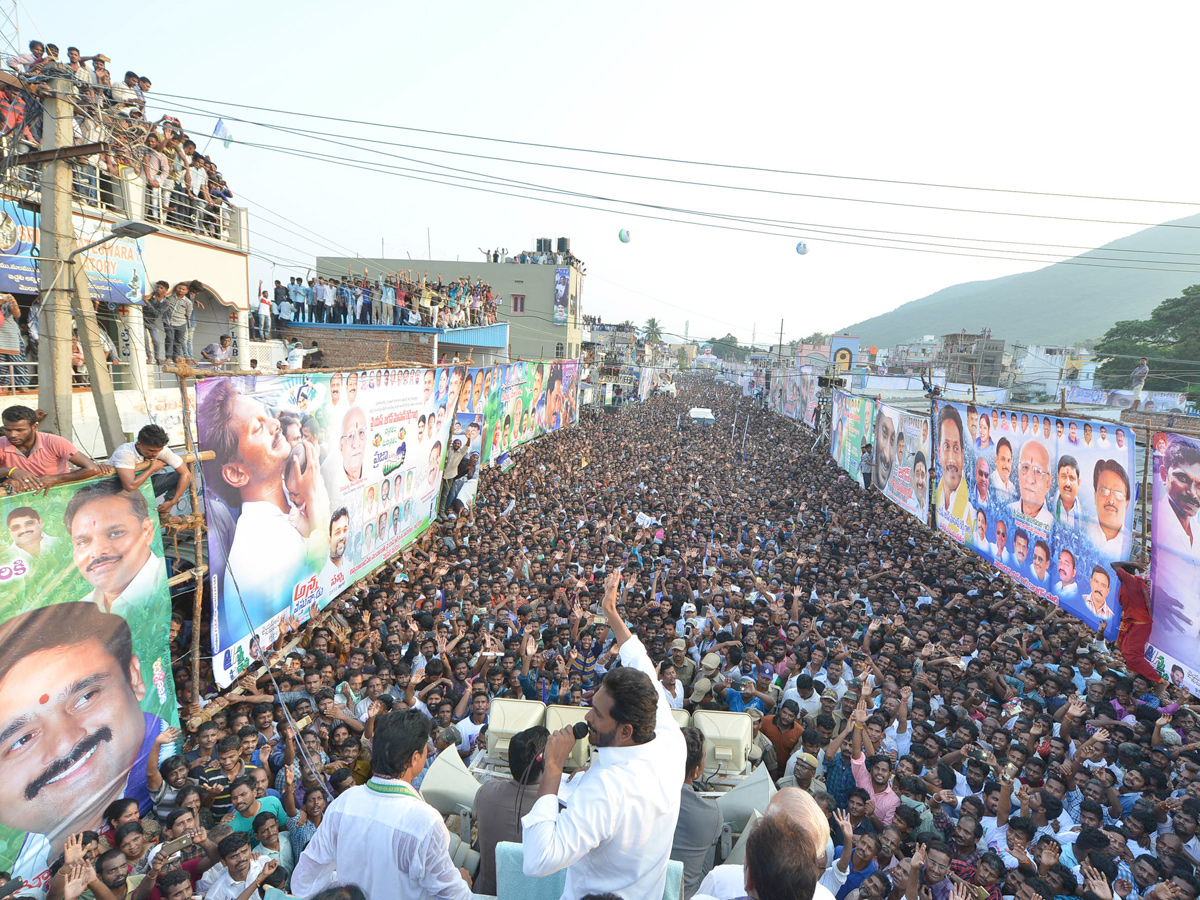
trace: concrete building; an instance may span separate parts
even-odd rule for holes
[[[972,333],[963,331],[943,335],[933,363],[936,367],[945,369],[947,379],[951,382],[989,386],[999,386],[1004,370],[1003,360],[1005,347],[1005,341],[992,338],[990,332]]]
[[[1062,389],[1080,388],[1089,389],[1093,387],[1092,380],[1097,365],[1090,352],[1068,347],[1017,344],[1013,346],[1011,369],[1014,395],[1025,397],[1047,397],[1053,399],[1060,397]]]
[[[463,277],[490,285],[497,300],[498,321],[509,323],[508,354],[511,359],[579,358],[583,340],[581,302],[583,275],[575,265],[527,264],[501,262],[392,259],[370,259],[339,257],[317,257],[316,263],[317,276],[339,277],[348,273],[361,277],[367,268],[374,273],[413,270],[447,282]]]
[[[933,366],[941,345],[940,340],[932,335],[925,335],[919,339],[912,340],[896,345],[889,354],[888,363],[889,372],[895,374],[911,373],[916,374],[923,372],[928,373]]]

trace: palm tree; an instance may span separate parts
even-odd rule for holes
[[[655,317],[647,318],[643,331],[643,336],[646,341],[652,343],[657,343],[661,341],[662,337],[662,328]]]

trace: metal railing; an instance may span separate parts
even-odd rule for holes
[[[90,212],[103,216],[107,214],[123,219],[152,222],[164,230],[193,236],[231,246],[246,253],[249,249],[248,213],[245,208],[222,204],[211,211],[199,200],[194,208],[183,192],[172,192],[170,203],[174,209],[164,217],[162,207],[166,192],[162,189],[149,189],[141,173],[131,167],[121,167],[121,175],[114,177],[82,162],[73,162],[73,201],[81,212]],[[40,203],[40,184],[36,167],[20,164],[18,155],[16,164],[0,175],[0,185],[25,197],[28,202]]]
[[[38,362],[34,360],[18,361],[0,361],[0,395],[12,395],[37,392],[39,387]],[[123,390],[135,388],[129,364],[109,361],[107,363],[114,390]],[[90,388],[91,382],[86,366],[80,366],[73,369],[72,388]]]

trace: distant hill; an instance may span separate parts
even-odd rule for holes
[[[1057,262],[1037,271],[954,285],[902,305],[892,311],[848,326],[840,330],[860,336],[863,346],[889,347],[925,335],[990,327],[995,336],[1011,342],[1070,345],[1077,341],[1102,336],[1117,320],[1145,318],[1161,300],[1180,295],[1185,287],[1200,282],[1200,264],[1194,272],[1157,271],[1145,268],[1113,268]],[[1076,257],[1128,257],[1178,266],[1181,259],[1164,253],[1197,253],[1188,261],[1200,263],[1200,214],[1168,224],[1193,226],[1198,230],[1153,226]],[[1113,250],[1153,251],[1133,254]],[[1108,266],[1120,266],[1117,262],[1102,260]]]

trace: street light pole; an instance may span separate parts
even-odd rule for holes
[[[115,399],[111,374],[109,370],[100,328],[91,298],[85,267],[77,257],[96,247],[113,240],[126,237],[139,237],[158,231],[154,226],[138,222],[121,222],[114,226],[112,232],[105,237],[72,251],[67,258],[67,265],[72,267],[72,279],[71,308],[78,321],[81,343],[89,375],[89,381],[107,453],[111,455],[124,441],[124,433]]]

